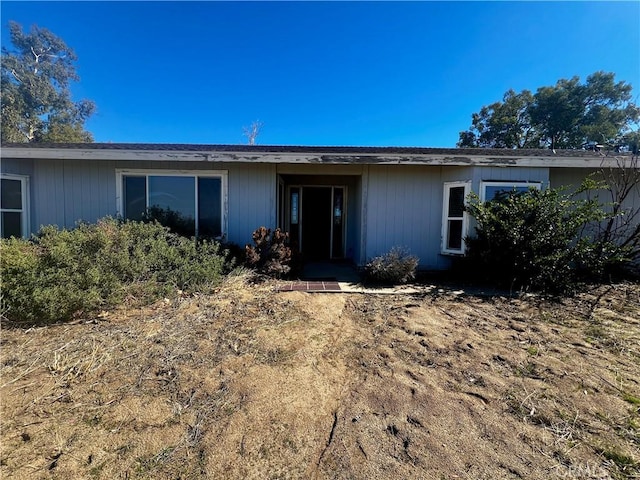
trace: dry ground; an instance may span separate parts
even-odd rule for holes
[[[57,326],[26,328],[3,325],[0,375],[2,410],[0,470],[1,478],[94,478],[365,479],[640,478],[640,286],[627,284],[601,288],[557,303],[538,298],[479,297],[442,290],[422,295],[400,295],[276,293],[271,283],[254,286],[241,277],[230,280],[210,296],[184,298],[146,308],[105,314],[98,319]]]

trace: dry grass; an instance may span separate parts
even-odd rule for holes
[[[0,471],[2,478],[488,478],[637,478],[640,472],[640,288],[637,284],[606,287],[555,303],[534,297],[518,299],[461,295],[435,290],[433,294],[408,296],[276,293],[271,284],[249,285],[245,276],[233,277],[210,295],[178,299],[137,310],[122,310],[71,324],[26,329],[3,326],[0,364],[1,424]]]

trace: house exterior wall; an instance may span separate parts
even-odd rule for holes
[[[4,157],[0,163],[0,172],[13,174],[20,175],[33,175],[33,161],[29,160],[19,159],[21,160],[13,159],[4,159]]]
[[[368,259],[386,253],[394,246],[407,247],[412,254],[419,256],[421,269],[436,270],[445,269],[450,267],[452,256],[441,254],[441,244],[443,213],[443,186],[445,182],[471,182],[472,192],[479,193],[481,181],[541,182],[546,186],[549,181],[548,168],[506,167],[464,167],[379,165],[369,167],[367,180],[366,209],[364,213],[367,217],[365,233],[366,243],[360,263],[365,263]]]
[[[595,180],[603,180],[607,182],[610,180],[602,177],[599,173],[599,169],[556,168],[550,168],[550,183],[552,188],[556,188],[565,187],[568,192],[575,191],[588,175],[594,175]],[[633,212],[640,211],[640,184],[636,184],[631,190],[627,198],[623,204],[623,208]],[[608,193],[602,192],[599,198],[605,205],[613,200]],[[634,224],[640,223],[640,217],[636,216]],[[618,176],[621,174],[612,171],[608,174]],[[636,178],[640,173],[635,172]]]
[[[347,232],[346,257],[358,262],[361,256],[362,234],[362,175],[354,177],[353,185],[348,192],[347,217]]]
[[[573,191],[580,186],[581,183],[587,176],[596,174],[598,170],[596,169],[585,169],[563,168],[550,168],[550,184],[551,188],[556,188],[567,187],[568,191]]]
[[[277,178],[275,165],[265,164],[226,164],[225,166],[219,165],[213,168],[228,170],[228,240],[242,246],[252,242],[252,232],[260,226],[271,228],[276,226],[276,212]]]
[[[116,171],[120,169],[129,170],[141,169],[204,172],[211,170],[224,170],[228,172],[228,240],[242,245],[251,241],[251,232],[261,225],[276,225],[276,185],[275,164],[246,164],[189,162],[117,161],[43,160],[24,160],[2,159],[2,173],[30,175],[31,222],[31,232],[35,234],[43,225],[53,225],[70,229],[79,221],[93,222],[105,216],[115,216],[119,209],[116,196]]]
[[[31,183],[31,194],[33,199],[32,210],[32,233],[37,232],[41,226],[48,225],[71,228],[79,221],[93,222],[102,217],[116,214],[115,201],[115,170],[113,162],[86,162],[78,161],[50,160],[44,161],[34,160],[34,171]]]
[[[420,258],[420,267],[430,269],[445,268],[449,261],[440,255],[440,238],[442,215],[442,180],[441,167],[377,165],[369,167],[366,192],[366,213],[365,248],[361,255],[361,264],[371,258],[385,253],[395,246],[407,248],[410,252]]]
[[[258,226],[276,227],[278,176],[300,179],[299,184],[322,184],[334,178],[338,184],[348,186],[347,204],[346,254],[358,264],[363,264],[372,257],[386,253],[394,246],[406,247],[420,258],[420,269],[447,269],[453,257],[441,254],[443,211],[443,187],[445,182],[470,182],[471,190],[479,194],[482,181],[541,182],[544,186],[578,185],[591,170],[584,168],[571,168],[478,165],[460,166],[437,165],[284,163],[148,160],[71,160],[2,158],[2,172],[30,176],[30,221],[32,233],[49,224],[70,228],[79,220],[93,222],[102,217],[118,213],[116,175],[117,170],[158,170],[190,172],[225,171],[227,175],[227,240],[242,245],[251,242],[251,234]],[[640,193],[636,188],[629,203],[640,209]]]
[[[552,188],[566,187],[568,192],[575,191],[581,184],[584,179],[589,175],[593,175],[596,180],[603,180],[608,183],[608,179],[602,177],[599,173],[599,169],[557,168],[550,168],[550,184]],[[631,190],[629,196],[624,204],[625,208],[630,208],[635,210],[640,209],[640,184],[636,184]],[[600,197],[601,202],[611,202],[611,197]],[[611,175],[617,175],[615,171],[611,171]]]

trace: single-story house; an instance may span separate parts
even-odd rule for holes
[[[463,254],[471,223],[462,207],[467,194],[472,191],[485,200],[501,190],[577,186],[586,176],[602,167],[632,166],[631,155],[582,151],[344,147],[146,144],[91,143],[87,144],[8,144],[2,146],[0,168],[2,185],[1,224],[2,236],[35,234],[43,224],[71,228],[79,221],[93,222],[106,215],[137,219],[150,207],[171,209],[190,221],[194,233],[211,235],[241,245],[251,242],[251,234],[258,226],[279,227],[290,233],[292,242],[306,258],[317,260],[346,259],[359,265],[400,245],[419,257],[421,269],[446,269],[455,255]],[[637,192],[631,201],[640,202]]]

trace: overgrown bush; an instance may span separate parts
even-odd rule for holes
[[[254,269],[266,275],[273,276],[279,278],[288,274],[291,270],[290,264],[292,256],[291,248],[288,246],[289,240],[289,234],[281,231],[278,227],[274,232],[263,226],[255,230],[252,235],[254,245],[247,244],[245,248],[245,263],[247,267]]]
[[[467,210],[476,219],[476,236],[467,239],[468,254],[467,271],[482,275],[483,279],[504,287],[515,289],[530,289],[555,293],[566,293],[574,290],[580,281],[601,277],[608,271],[625,262],[624,249],[593,234],[593,227],[607,218],[607,214],[599,202],[589,199],[577,199],[576,194],[569,195],[558,189],[532,190],[525,193],[504,192],[492,201],[483,202],[474,194],[470,195]]]
[[[2,280],[1,313],[13,321],[43,323],[68,320],[76,315],[113,307],[126,300],[136,304],[145,303],[180,290],[192,292],[208,288],[220,281],[222,276],[229,267],[226,254],[218,243],[188,239],[171,233],[159,224],[117,220],[107,217],[94,224],[81,224],[70,230],[59,230],[54,227],[45,227],[30,240],[15,239],[1,240],[2,254],[0,258],[0,276]]]
[[[415,279],[416,270],[419,262],[419,258],[409,253],[407,249],[399,247],[393,247],[388,253],[371,259],[364,267],[365,278],[369,281],[391,284],[403,284]]]

